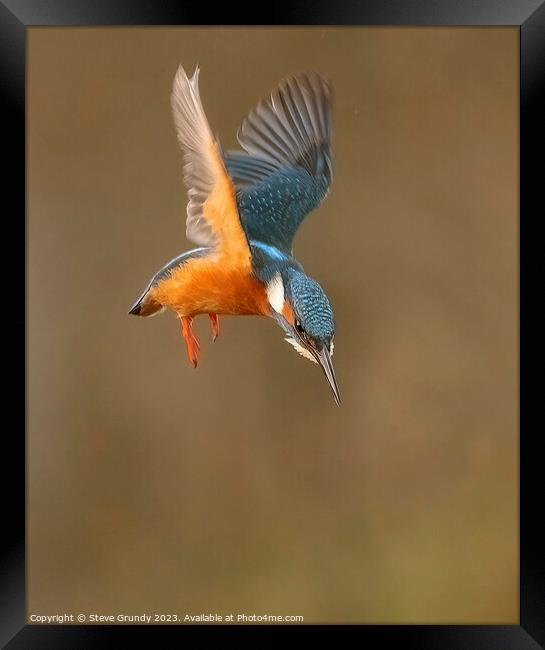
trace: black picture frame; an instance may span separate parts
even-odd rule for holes
[[[269,3],[259,8],[223,3],[213,9],[201,3],[172,0],[0,0],[0,91],[2,95],[4,172],[3,195],[5,243],[3,257],[5,281],[10,280],[11,298],[26,295],[26,286],[14,288],[27,275],[17,273],[8,253],[22,248],[25,234],[25,84],[26,30],[32,26],[185,25],[221,25],[339,25],[518,26],[520,30],[520,419],[520,625],[463,625],[333,626],[337,639],[355,631],[362,641],[423,649],[427,648],[502,649],[545,647],[545,544],[539,526],[543,510],[541,499],[543,485],[539,444],[542,433],[537,415],[537,389],[530,377],[538,358],[536,340],[529,338],[539,326],[534,316],[529,318],[531,282],[539,273],[534,247],[542,240],[531,233],[543,217],[538,195],[544,167],[541,158],[544,140],[542,96],[545,88],[545,2],[541,0],[389,0],[331,2],[306,0],[287,6]],[[161,637],[165,646],[184,638],[205,632],[232,634],[236,626],[179,626],[139,627],[125,626],[25,625],[25,437],[16,427],[3,426],[3,461],[4,503],[13,509],[8,518],[4,517],[0,594],[0,644],[11,649],[46,648],[92,648],[104,645],[126,646],[131,635],[144,643],[158,646]],[[22,411],[14,407],[25,377],[20,375],[19,350],[26,349],[22,317],[14,314],[10,303],[10,330],[4,340],[4,358],[8,363],[5,394],[13,390],[13,398],[4,402],[6,424]],[[278,634],[283,629],[300,636],[309,626],[255,626],[247,630],[256,640],[264,634]],[[12,230],[8,241],[7,224]]]

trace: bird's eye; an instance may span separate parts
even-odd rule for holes
[[[297,319],[295,322],[295,328],[298,333],[301,334],[305,331],[304,330],[301,324]]]

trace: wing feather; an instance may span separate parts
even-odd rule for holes
[[[260,102],[244,121],[238,133],[238,139],[243,151],[229,151],[224,157],[227,168],[238,190],[237,197],[241,221],[249,239],[258,239],[287,251],[291,249],[293,237],[306,214],[319,205],[328,192],[332,180],[331,119],[332,92],[329,82],[318,73],[307,73],[284,80],[268,99]]]
[[[171,97],[172,111],[178,139],[184,153],[184,164],[183,173],[189,199],[187,207],[186,232],[188,238],[201,246],[219,246],[230,249],[245,247],[249,251],[238,213],[233,182],[227,172],[219,146],[212,134],[202,103],[199,90],[199,67],[189,79],[181,65],[175,76]]]

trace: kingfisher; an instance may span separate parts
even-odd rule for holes
[[[186,236],[198,247],[178,255],[159,270],[130,309],[129,314],[148,318],[168,308],[179,318],[190,362],[197,367],[200,345],[193,328],[194,318],[200,314],[208,314],[214,342],[219,334],[219,315],[257,315],[272,318],[283,330],[286,339],[301,355],[320,365],[332,390],[336,403],[340,406],[340,396],[332,362],[335,327],[332,307],[321,285],[308,275],[293,254],[293,239],[305,216],[319,205],[329,192],[332,180],[332,91],[330,82],[318,72],[307,72],[284,79],[267,99],[261,100],[245,119],[237,134],[240,150],[224,152],[212,132],[203,108],[199,90],[199,66],[190,79],[181,65],[175,75],[171,97],[171,105],[177,137],[183,153],[183,177],[188,193]]]

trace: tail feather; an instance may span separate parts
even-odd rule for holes
[[[145,317],[153,316],[160,312],[164,309],[164,306],[152,299],[148,288],[137,301],[133,304],[128,313],[130,315]]]

